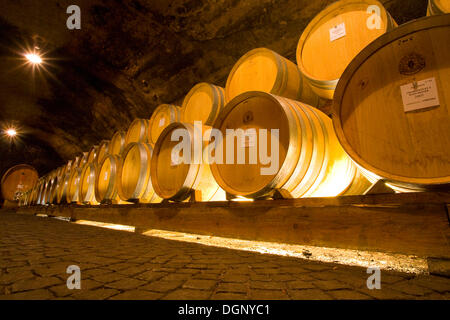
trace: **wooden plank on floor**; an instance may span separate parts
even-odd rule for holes
[[[69,217],[79,220],[87,220],[135,226],[140,229],[158,229],[245,239],[327,247],[410,254],[422,257],[443,257],[450,258],[450,231],[447,213],[448,193],[418,193],[416,194],[393,194],[332,198],[260,201],[252,202],[188,203],[140,205],[84,206],[60,206],[48,207],[44,210],[48,215]]]

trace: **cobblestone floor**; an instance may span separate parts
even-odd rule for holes
[[[381,271],[381,290],[368,290],[366,286],[367,274],[363,268],[321,263],[298,259],[238,251],[154,238],[132,233],[75,224],[53,219],[22,215],[0,211],[0,299],[296,299],[450,299],[450,279],[436,276],[415,275]],[[78,265],[81,270],[81,290],[69,290],[66,285],[67,277],[66,268],[70,265]]]

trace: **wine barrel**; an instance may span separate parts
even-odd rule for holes
[[[58,185],[57,189],[56,202],[58,204],[67,203],[68,196],[67,198],[67,196],[69,183],[70,177],[71,175],[66,170],[58,180]]]
[[[76,168],[79,168],[81,161],[82,163],[82,159],[83,157],[81,156],[76,156],[70,163],[70,167],[69,172]],[[88,152],[85,153],[88,154]],[[87,161],[87,158],[86,159]]]
[[[109,154],[110,141],[108,140],[102,140],[100,143],[97,156],[96,155],[95,164],[97,165],[101,162],[106,155]]]
[[[151,145],[155,144],[161,133],[166,127],[172,123],[180,121],[181,117],[181,108],[173,105],[164,104],[157,107],[154,111],[150,119],[149,124],[149,137],[148,141]]]
[[[41,178],[38,185],[37,197],[36,204],[38,205],[42,205],[45,203],[43,203],[45,187],[45,179],[43,178]]]
[[[118,196],[118,190],[117,186],[118,182],[118,173],[122,164],[122,158],[117,155],[107,155],[98,166],[98,173],[95,180],[95,199],[102,204],[111,204],[120,203],[120,200]]]
[[[48,179],[48,183],[46,195],[46,204],[53,204],[55,201],[55,192],[57,185],[58,182],[57,177],[57,171],[55,170],[50,173]]]
[[[262,92],[247,92],[229,102],[219,117],[214,126],[222,132],[224,139],[215,146],[226,156],[226,160],[211,163],[211,170],[218,184],[231,195],[252,198],[261,198],[273,196],[275,191],[285,198],[312,197],[326,197],[342,195],[353,183],[357,173],[356,167],[339,144],[333,130],[331,119],[317,109],[300,102]],[[261,153],[265,148],[273,159],[263,159]],[[239,161],[239,153],[245,156],[246,161]],[[228,129],[235,129],[235,134],[227,133]],[[279,140],[278,147],[273,143]]]
[[[95,197],[95,189],[96,169],[96,165],[93,163],[86,163],[81,171],[79,187],[79,201],[84,204],[89,204],[94,205],[98,204]]]
[[[99,146],[95,145],[94,145],[90,150],[87,156],[87,160],[86,163],[95,163],[96,158],[99,150]],[[78,166],[79,169],[81,169],[84,167],[84,163],[80,162]]]
[[[203,125],[212,126],[218,115],[225,105],[224,88],[207,83],[199,83],[190,90],[186,96],[182,104],[182,114],[181,116],[182,122],[193,123],[196,121],[201,121]]]
[[[225,200],[225,193],[217,184],[211,174],[210,169],[208,164],[194,161],[196,159],[202,159],[203,152],[207,152],[207,148],[202,146],[202,138],[200,135],[200,148],[194,148],[194,125],[186,123],[173,123],[163,130],[155,145],[150,167],[151,179],[154,189],[158,196],[164,199],[175,201],[183,201],[195,194],[195,201],[216,201]],[[188,145],[191,150],[191,156],[186,163],[174,164],[172,161],[172,150],[179,142],[171,140],[172,133],[178,129],[185,130],[189,138]],[[211,128],[205,126],[202,128]]]
[[[37,194],[37,190],[38,186],[36,184],[32,189],[31,195],[30,198],[29,205],[35,205],[36,203]]]
[[[124,131],[117,131],[113,136],[111,139],[110,144],[108,149],[108,153],[112,155],[120,155],[123,151],[125,147],[126,132]],[[102,160],[98,162],[101,164]]]
[[[428,1],[427,14],[428,16],[446,14],[446,13],[450,13],[450,1],[446,0],[430,0]]]
[[[134,142],[144,142],[144,143],[148,142],[149,134],[149,120],[145,119],[135,119],[131,124],[127,132],[125,142],[125,147],[131,143]]]
[[[144,143],[132,143],[128,145],[123,154],[123,164],[120,169],[118,175],[118,193],[120,198],[125,201],[134,202],[149,203],[160,202],[161,199],[155,194],[150,177],[150,166],[153,149],[150,144]]]
[[[327,99],[333,99],[335,89],[339,79],[348,65],[360,51],[375,39],[396,27],[396,23],[378,0],[341,0],[331,4],[316,16],[308,25],[301,35],[297,48],[297,63],[300,70],[314,91],[321,97]],[[372,8],[378,8],[380,16]]]
[[[423,18],[403,25],[373,42],[358,55],[344,73],[337,87],[333,109],[333,124],[340,142],[351,158],[362,167],[376,176],[385,179],[396,185],[419,190],[433,188],[448,184],[450,179],[450,43],[447,38],[450,33],[450,14]]]
[[[12,201],[17,201],[20,194],[29,190],[37,183],[38,177],[38,173],[32,166],[24,164],[20,164],[8,169],[2,177],[1,182],[1,189],[2,195],[5,200]]]
[[[82,169],[78,168],[75,168],[71,170],[70,176],[68,182],[66,196],[66,202],[69,203],[78,203],[80,202],[79,191],[79,186],[81,179],[81,173]]]
[[[240,58],[231,70],[226,83],[225,92],[226,102],[245,92],[254,91],[261,91],[297,100],[315,106],[319,106],[319,97],[315,94],[307,83],[295,64],[273,51],[265,48],[258,48],[250,51]]]

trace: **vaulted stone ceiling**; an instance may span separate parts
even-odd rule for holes
[[[155,107],[162,103],[180,103],[184,96],[195,83],[205,81],[224,86],[228,73],[237,59],[247,51],[257,47],[269,47],[295,62],[295,51],[300,34],[310,20],[333,0],[120,0],[52,0],[40,1],[18,0],[0,0],[0,124],[4,126],[13,123],[22,130],[21,141],[12,144],[0,138],[0,175],[13,164],[28,163],[35,166],[41,175],[62,164],[101,140],[108,139],[119,129],[126,129],[134,117],[149,118]],[[399,24],[425,15],[427,0],[391,0],[382,2]],[[32,68],[21,66],[24,49],[36,45],[46,54],[45,70],[32,72]],[[81,7],[81,30],[68,30],[66,26],[66,7],[75,3]]]

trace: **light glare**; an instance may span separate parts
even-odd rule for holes
[[[34,53],[28,53],[30,54],[26,54],[25,56],[30,62],[34,64],[38,64],[42,63],[42,60],[40,56]]]
[[[10,137],[15,137],[17,135],[17,131],[15,129],[11,128],[7,130],[6,129],[6,134]]]

